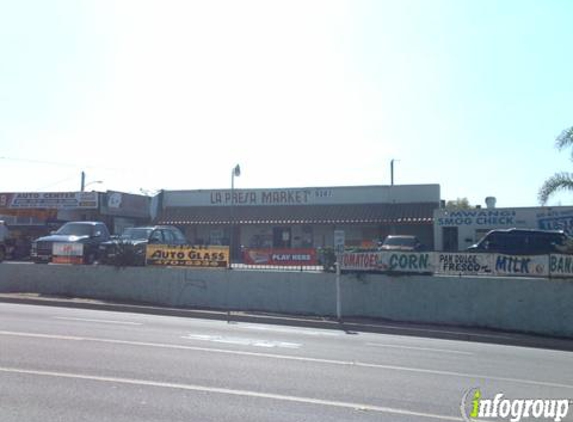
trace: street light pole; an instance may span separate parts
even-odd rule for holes
[[[100,184],[104,182],[100,180],[90,182],[86,184],[85,182],[86,180],[86,175],[84,171],[82,171],[81,174],[81,186],[80,191],[83,192],[84,192],[86,187],[92,184]]]
[[[391,186],[395,185],[394,184],[394,159],[392,159],[390,163],[391,169]]]
[[[401,161],[396,159],[391,159],[390,164],[391,187],[392,186],[394,186],[394,163],[397,161]]]
[[[233,253],[234,221],[234,178],[240,176],[241,172],[240,165],[238,164],[232,169],[231,182],[231,204],[230,208],[231,220],[231,225],[229,241],[229,269],[231,266]]]

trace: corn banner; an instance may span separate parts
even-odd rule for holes
[[[432,253],[402,252],[347,252],[342,255],[341,270],[348,271],[369,271],[392,272],[419,273],[434,273],[434,259]]]

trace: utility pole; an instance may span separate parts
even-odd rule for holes
[[[391,173],[391,186],[394,186],[394,159],[392,159],[390,163]]]
[[[84,192],[85,188],[85,173],[83,170],[81,173],[81,187],[80,191],[83,192]]]
[[[232,269],[232,261],[234,249],[234,231],[235,227],[234,216],[234,178],[240,176],[241,172],[240,165],[238,164],[232,169],[231,184],[231,201],[230,208],[231,220],[231,224],[229,240],[229,269]]]

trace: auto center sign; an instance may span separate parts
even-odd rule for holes
[[[0,193],[0,207],[10,209],[98,209],[98,192],[26,192],[24,193]]]

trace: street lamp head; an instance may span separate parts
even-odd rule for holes
[[[101,184],[105,182],[99,180],[97,181],[92,181],[86,184],[82,178],[81,192],[84,192],[86,187],[87,187],[94,184]]]
[[[240,165],[238,164],[234,167],[233,171],[233,175],[237,177],[239,177],[241,173]]]

